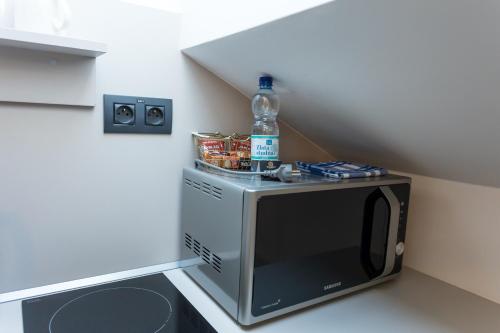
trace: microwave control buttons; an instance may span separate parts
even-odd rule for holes
[[[405,247],[405,246],[403,242],[399,242],[396,246],[396,255],[398,255],[399,256],[403,254]]]

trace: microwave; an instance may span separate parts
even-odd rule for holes
[[[396,175],[366,178],[336,180],[305,174],[288,183],[257,178],[240,178],[215,174],[187,167],[183,172],[181,223],[182,240],[181,247],[182,262],[190,262],[183,270],[241,325],[249,325],[378,284],[396,277],[401,273],[410,190],[410,178]]]

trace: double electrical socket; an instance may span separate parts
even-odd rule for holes
[[[171,134],[172,120],[172,99],[151,98],[127,96],[109,95],[104,95],[104,133],[141,133],[164,134]]]

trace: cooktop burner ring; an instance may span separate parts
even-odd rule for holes
[[[154,295],[158,296],[168,304],[169,310],[168,315],[160,326],[155,330],[150,333],[158,333],[166,326],[172,315],[173,310],[170,301],[163,295],[153,290],[148,289],[144,288],[132,287],[115,287],[113,288],[106,288],[93,291],[77,297],[70,300],[65,303],[57,309],[51,317],[49,323],[49,333],[58,333],[53,330],[53,324],[58,314],[59,314],[68,306],[86,297],[100,293],[108,291],[124,290],[125,289],[145,292],[154,294]]]

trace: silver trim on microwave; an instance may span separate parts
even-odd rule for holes
[[[400,209],[400,205],[399,201],[396,196],[392,191],[389,186],[379,186],[380,189],[388,201],[390,208],[390,217],[388,238],[387,241],[386,262],[384,270],[379,278],[386,276],[393,271],[395,262],[396,256],[395,252],[397,243]]]

